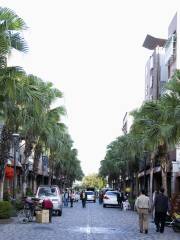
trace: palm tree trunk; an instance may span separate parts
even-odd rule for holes
[[[36,193],[37,189],[37,174],[34,174],[33,181],[33,190],[32,188],[34,195]]]
[[[22,192],[23,196],[26,196],[27,182],[27,176],[25,172],[23,172],[22,185]]]
[[[167,177],[168,161],[168,157],[166,153],[162,156],[161,161],[161,167],[162,181],[162,185],[164,189],[165,194],[167,195],[168,193],[167,181]]]
[[[51,185],[51,180],[52,178],[50,172],[49,174],[48,181],[48,185]]]
[[[9,158],[9,155],[11,143],[11,137],[12,135],[10,130],[5,124],[2,129],[1,135],[0,148],[0,200],[4,199],[3,198],[4,183],[5,175],[5,170],[8,158]]]
[[[168,150],[167,145],[165,142],[164,144],[159,146],[159,152],[161,155],[160,154],[161,169],[162,181],[162,185],[164,189],[165,194],[167,195],[168,191],[167,186],[167,177],[168,161],[168,152],[167,154]]]
[[[150,198],[151,206],[153,203],[153,178],[154,170],[153,172],[154,166],[155,153],[153,153],[155,152],[151,153],[150,166]]]
[[[135,175],[135,195],[138,196],[139,192],[139,186],[138,175],[138,171]]]
[[[167,195],[168,191],[167,190],[167,171],[164,169],[161,170],[162,178],[162,187],[163,185],[165,195]]]
[[[26,133],[25,142],[25,146],[24,155],[25,157],[24,162],[25,166],[28,165],[29,157],[31,156],[33,148],[33,143],[35,142],[35,138],[32,131],[30,130]],[[27,181],[27,176],[29,172],[29,168],[26,168],[26,166],[23,170],[23,195],[26,195]]]
[[[4,200],[3,199],[4,189],[4,181],[3,178],[0,182],[0,201]]]

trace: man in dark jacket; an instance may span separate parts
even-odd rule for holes
[[[83,190],[80,195],[80,197],[82,201],[82,207],[85,208],[86,207],[87,195],[84,190]]]
[[[168,210],[168,197],[164,195],[164,189],[162,188],[161,187],[160,192],[155,198],[154,204],[155,210],[155,217],[156,231],[162,233],[164,232],[164,228],[165,224],[166,214]]]

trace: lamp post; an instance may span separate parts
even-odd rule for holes
[[[12,133],[13,141],[14,157],[14,171],[13,186],[13,199],[16,199],[16,159],[17,161],[16,156],[16,154],[19,147],[19,135],[18,133],[14,133],[13,135]]]

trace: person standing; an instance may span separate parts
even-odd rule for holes
[[[103,202],[103,191],[100,191],[99,194],[99,204],[102,204]]]
[[[148,198],[145,194],[145,192],[146,191],[142,190],[140,196],[136,199],[135,204],[135,206],[137,210],[139,217],[139,221],[140,233],[143,233],[143,231],[146,235],[148,232],[148,217],[150,209],[150,201],[149,196]]]
[[[75,196],[74,191],[71,190],[70,195],[70,205],[71,203],[70,207],[73,207],[73,203],[75,199]]]
[[[69,194],[67,189],[66,188],[64,195],[64,206],[67,207],[68,207]]]
[[[45,198],[42,203],[42,208],[48,210],[49,210],[49,222],[51,223],[52,222],[52,218],[53,204],[51,200],[47,198]]]
[[[122,202],[121,193],[119,192],[117,192],[117,199],[118,205],[122,211]]]
[[[162,233],[164,232],[164,229],[166,216],[168,209],[168,197],[164,195],[164,190],[165,189],[161,188],[159,193],[155,198],[153,206],[154,209],[155,207],[155,219],[156,231]]]
[[[85,208],[86,206],[87,195],[86,194],[84,190],[81,192],[81,193],[82,207]]]

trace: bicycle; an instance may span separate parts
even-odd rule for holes
[[[26,224],[24,223],[32,222],[35,215],[35,211],[39,210],[42,208],[39,205],[39,199],[35,198],[30,199],[32,200],[27,200],[27,198],[25,198],[24,201],[24,205],[23,209],[18,212],[17,214],[18,222],[22,223]]]

